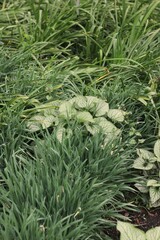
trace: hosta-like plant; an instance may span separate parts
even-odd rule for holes
[[[124,117],[126,113],[122,110],[118,109],[110,109],[109,104],[105,101],[96,97],[90,96],[77,96],[67,101],[63,101],[56,105],[54,101],[52,107],[52,103],[47,107],[44,103],[43,107],[39,107],[39,113],[31,118],[29,120],[27,124],[28,127],[31,132],[34,132],[51,127],[57,127],[57,139],[61,142],[64,135],[72,134],[73,130],[72,125],[75,122],[84,127],[85,131],[92,135],[94,135],[101,132],[104,136],[104,145],[116,138],[122,131],[116,126],[116,122],[120,122],[120,123],[124,121]]]
[[[150,199],[150,205],[151,207],[155,207],[160,206],[160,139],[159,139],[155,142],[154,146],[154,150],[153,152],[143,149],[137,149],[138,158],[134,161],[133,167],[136,169],[142,170],[144,174],[144,181],[143,181],[140,183],[136,183],[135,186],[143,193],[149,193]]]
[[[149,230],[145,233],[145,232],[137,228],[132,224],[125,222],[118,221],[117,226],[117,230],[120,231],[120,240],[159,240],[160,238],[160,227],[156,227]]]

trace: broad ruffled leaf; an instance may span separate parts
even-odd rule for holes
[[[37,115],[33,117],[28,121],[27,126],[31,132],[33,132],[37,131],[41,129],[45,129],[51,126],[55,120],[55,117],[51,115],[48,115],[47,117],[39,115]]]
[[[153,204],[159,200],[160,200],[160,187],[150,187],[149,191],[151,204]]]
[[[76,115],[76,111],[72,106],[72,104],[68,101],[63,103],[62,103],[59,108],[59,116],[66,119],[70,119]]]
[[[153,168],[154,164],[149,162],[147,158],[147,160],[140,157],[138,158],[134,161],[133,168],[143,170],[149,170]]]
[[[117,135],[119,135],[121,131],[118,129],[116,132],[112,133],[110,133],[106,134],[104,141],[103,146],[105,146],[112,143],[112,141],[114,141],[117,137]]]
[[[104,116],[107,112],[108,114],[109,108],[109,104],[106,102],[102,100],[101,99],[98,103],[97,101],[96,108],[95,112],[96,112],[95,116],[97,117]]]
[[[158,182],[158,181],[154,179],[151,179],[147,181],[147,185],[148,187],[152,186],[156,187],[160,187],[160,182]]]
[[[154,147],[154,153],[158,160],[159,162],[160,160],[160,139],[158,139],[155,144]]]
[[[99,132],[101,132],[105,135],[104,144],[103,143],[104,147],[106,145],[115,139],[121,132],[121,130],[117,128],[114,124],[107,120],[103,117],[98,117],[100,118],[94,118],[95,122],[99,128]]]
[[[95,124],[91,125],[86,124],[85,126],[86,126],[87,131],[93,135],[100,132],[100,127],[99,126]]]
[[[28,121],[27,125],[28,129],[32,132],[35,132],[41,129],[42,129],[42,124],[41,123],[45,117],[43,116],[38,115],[33,117]]]
[[[55,116],[57,113],[55,109],[53,108],[47,108],[49,109],[44,109],[42,112],[44,116],[53,115]]]
[[[122,110],[118,109],[110,109],[108,112],[108,117],[114,121],[121,122],[125,121],[124,120],[124,117],[126,114],[127,113]]]
[[[160,227],[156,227],[152,229],[151,229],[146,232],[146,240],[160,240]]]
[[[137,149],[137,153],[139,156],[141,158],[149,160],[149,162],[155,162],[156,161],[155,157],[153,153],[147,150],[143,149]]]
[[[75,97],[72,101],[74,100],[74,106],[79,109],[82,109],[87,108],[87,101],[86,97],[82,96],[77,96],[79,97]]]
[[[42,124],[42,126],[44,129],[50,127],[55,120],[55,117],[51,115],[47,115],[49,116],[46,116]]]
[[[87,122],[94,123],[94,121],[92,116],[89,112],[83,111],[85,112],[81,112],[77,113],[76,117],[79,122],[83,122],[83,123]]]
[[[119,134],[119,130],[114,124],[107,120],[103,117],[98,117],[100,118],[96,118],[94,119],[96,124],[100,126],[102,130],[103,133],[106,134],[111,133],[115,134],[115,133]]]
[[[159,200],[155,202],[150,204],[150,206],[154,208],[159,207],[160,207],[160,198]]]
[[[119,221],[118,220],[117,226],[117,230],[120,231],[120,240],[146,240],[145,233],[141,230],[135,227],[132,224]]]
[[[100,101],[102,101],[96,97],[92,96],[86,96],[87,104],[87,109],[89,110],[95,107],[96,104]]]
[[[67,129],[62,126],[59,126],[56,132],[56,136],[60,143],[62,142],[64,137],[66,138],[70,138],[70,137],[73,133],[71,129],[69,128],[67,128]]]
[[[29,121],[27,124],[28,129],[32,132],[34,132],[39,131],[42,127],[40,126],[42,125],[37,122],[35,122],[31,121],[33,122]]]

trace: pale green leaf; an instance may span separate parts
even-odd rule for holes
[[[70,138],[73,133],[72,129],[68,128],[67,129],[62,126],[60,126],[57,128],[56,135],[56,136],[59,142],[62,143],[62,142],[65,136],[65,138]]]
[[[96,104],[100,101],[102,101],[96,97],[92,96],[86,96],[87,104],[87,109],[89,110],[95,107]]]
[[[118,129],[119,130],[116,126],[105,118],[104,117],[101,117],[93,119],[95,120],[95,123],[101,127],[103,133],[105,134],[112,133],[116,133],[116,131],[118,135],[119,134],[118,131],[119,133]]]
[[[67,119],[70,119],[76,115],[76,110],[73,108],[71,103],[69,102],[65,102],[61,104],[59,108],[59,113],[60,117]]]
[[[160,200],[160,187],[150,187],[149,191],[151,204],[153,204],[159,200]]]
[[[145,233],[141,230],[135,227],[132,224],[119,221],[118,220],[117,226],[117,230],[120,231],[120,240],[146,240]]]
[[[121,122],[125,121],[124,120],[124,117],[126,114],[127,113],[122,110],[118,109],[110,109],[108,112],[108,117],[114,121]]]
[[[139,100],[140,102],[143,103],[145,106],[147,106],[147,101],[150,99],[147,97],[142,96],[137,99]],[[147,101],[146,101],[147,100]]]
[[[81,112],[77,113],[76,117],[79,122],[87,122],[94,123],[94,120],[92,116],[89,112],[83,111],[85,112]]]
[[[137,183],[134,185],[140,192],[145,193],[149,192],[148,191],[148,189],[145,184]]]
[[[143,149],[137,149],[137,153],[139,156],[141,158],[149,160],[149,162],[155,162],[156,161],[155,157],[153,153],[147,150]]]
[[[74,100],[74,106],[79,109],[82,109],[87,108],[87,102],[86,97],[82,96],[78,96],[78,97],[73,98],[72,103]]]
[[[53,115],[55,116],[56,115],[56,111],[55,108],[47,108],[49,109],[44,109],[42,112],[44,116]]]
[[[148,187],[152,186],[156,187],[160,187],[160,183],[156,180],[155,179],[151,179],[147,181],[147,185]]]
[[[121,130],[119,129],[112,123],[103,117],[99,117],[94,119],[96,124],[99,126],[99,132],[102,132],[105,136],[104,142],[104,146],[106,145],[115,139],[121,132]]]
[[[75,96],[74,98],[72,98],[69,100],[67,101],[72,105],[70,106],[74,106],[74,105],[76,98]]]
[[[56,132],[56,136],[59,142],[62,142],[64,134],[65,134],[66,129],[63,127],[59,127]]]
[[[95,116],[97,117],[104,116],[107,112],[108,114],[109,108],[109,104],[102,100],[98,102],[97,101],[96,108],[95,112],[96,112]]]
[[[94,124],[92,125],[85,124],[87,125],[85,125],[87,130],[87,131],[93,135],[100,132],[100,127],[99,126]]]
[[[158,161],[156,162],[160,162],[160,157],[155,159]]]
[[[105,135],[105,137],[103,145],[106,146],[108,144],[112,143],[112,141],[116,139],[117,135],[122,131],[118,130],[117,131],[113,133],[109,133]]]
[[[150,206],[154,208],[159,207],[160,207],[160,198],[159,200],[155,202],[150,204]]]
[[[160,139],[158,139],[155,144],[154,147],[154,153],[157,158],[160,159]],[[159,161],[160,161],[160,160],[159,159]]]
[[[134,161],[133,166],[133,168],[143,170],[149,170],[153,168],[154,164],[149,162],[149,161],[140,157],[139,157]]]
[[[33,132],[37,131],[41,129],[45,129],[51,126],[55,120],[55,117],[51,115],[48,115],[47,117],[39,115],[37,115],[33,117],[28,121],[27,126],[31,132]]]
[[[152,229],[151,229],[146,232],[146,240],[160,240],[160,227],[156,227]]]
[[[42,127],[40,126],[42,125],[37,122],[35,122],[29,121],[27,124],[28,129],[32,132],[34,132],[39,131]]]
[[[47,115],[49,116],[45,117],[42,123],[42,128],[44,129],[50,127],[55,120],[55,117],[51,115]]]

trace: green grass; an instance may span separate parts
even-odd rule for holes
[[[78,1],[70,0],[65,1],[59,0],[10,1],[2,0],[0,4],[0,144],[0,239],[5,240],[19,239],[48,240],[110,239],[103,230],[116,224],[117,219],[124,219],[121,215],[122,210],[130,208],[135,210],[142,204],[147,204],[142,196],[137,195],[133,187],[134,183],[140,179],[139,172],[131,168],[136,154],[136,147],[153,148],[154,143],[158,136],[160,109],[159,96],[160,52],[159,48],[160,38],[160,21],[159,17],[160,1],[142,1],[138,0],[130,1],[80,0],[80,5],[77,9]],[[48,103],[55,100],[67,100],[78,95],[91,95],[107,100],[112,108],[119,108],[128,112],[125,122],[121,127],[122,131],[122,137],[104,148],[101,147],[101,135],[93,137],[84,135],[79,125],[71,125],[74,132],[73,136],[69,138],[64,138],[62,143],[58,142],[55,136],[56,128],[32,134],[27,129],[26,120],[38,111],[36,103]],[[146,100],[145,104],[139,100]],[[136,203],[138,207],[130,205]]]
[[[1,217],[1,224],[2,228],[1,235],[1,239],[13,239],[17,238],[22,239],[44,239],[44,235],[49,239],[92,239],[97,235],[96,239],[100,239],[101,231],[107,226],[112,226],[113,222],[119,215],[117,211],[129,207],[129,204],[123,203],[124,199],[122,192],[128,192],[132,189],[126,185],[131,183],[133,179],[130,175],[131,170],[128,164],[127,156],[126,152],[119,156],[117,146],[113,147],[109,146],[100,151],[100,138],[97,137],[93,139],[87,138],[83,140],[81,129],[76,128],[75,134],[73,138],[66,140],[61,144],[56,140],[55,135],[45,134],[43,141],[33,138],[34,144],[28,150],[28,154],[26,148],[13,151],[12,156],[8,161],[4,170],[3,177],[2,197],[0,201],[3,206]],[[45,233],[40,231],[41,224],[46,228]],[[115,149],[114,155],[110,152]],[[17,227],[12,228],[13,225]]]

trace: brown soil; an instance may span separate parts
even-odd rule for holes
[[[148,230],[154,227],[159,226],[160,226],[160,208],[157,209],[151,210],[143,209],[142,208],[140,212],[130,212],[124,211],[123,214],[124,216],[129,217],[130,221],[131,219],[130,223],[134,224],[137,227],[142,230],[146,232]],[[111,237],[111,239],[115,240],[119,240],[120,238],[119,232],[115,229],[117,228],[115,227],[111,229],[107,229],[105,232],[107,235]]]

